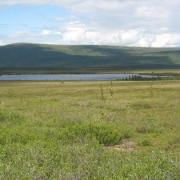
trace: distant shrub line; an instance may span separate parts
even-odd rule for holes
[[[124,81],[148,81],[163,80],[179,80],[180,78],[179,76],[168,76],[170,77],[166,76],[162,76],[148,77],[144,77],[137,75],[132,75],[128,77],[127,77],[121,80]]]

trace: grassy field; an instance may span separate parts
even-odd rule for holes
[[[180,89],[180,81],[171,81],[125,82],[118,81],[108,82],[0,82],[0,179],[87,179],[118,179],[143,180],[148,179],[159,180],[169,179],[176,180],[180,179]]]

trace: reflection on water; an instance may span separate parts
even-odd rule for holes
[[[127,79],[131,78],[135,76],[135,77],[148,78],[155,78],[158,76],[154,75],[147,75],[129,74],[37,74],[39,75],[36,74],[32,75],[2,75],[0,76],[0,80],[13,80],[11,81],[20,80],[32,80],[39,81],[46,80],[50,81],[57,80],[68,81],[85,80],[116,80],[121,79],[119,80]]]

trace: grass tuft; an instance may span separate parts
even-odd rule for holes
[[[99,144],[108,145],[114,145],[119,143],[122,139],[126,139],[130,137],[131,135],[131,133],[127,130],[123,130],[122,132],[122,129],[114,126],[114,125],[102,123],[97,123],[95,124],[79,124],[68,127],[65,128],[60,130],[61,132],[61,137],[66,140],[74,140],[80,138],[84,138],[84,137],[92,139],[96,139],[99,143]]]

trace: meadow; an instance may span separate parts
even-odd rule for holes
[[[169,179],[176,180],[180,179],[180,80],[163,80],[161,81],[122,81],[70,82],[32,82],[0,82],[0,179],[62,179],[66,180],[75,179],[87,179],[108,180],[112,179],[149,180],[160,180]]]

